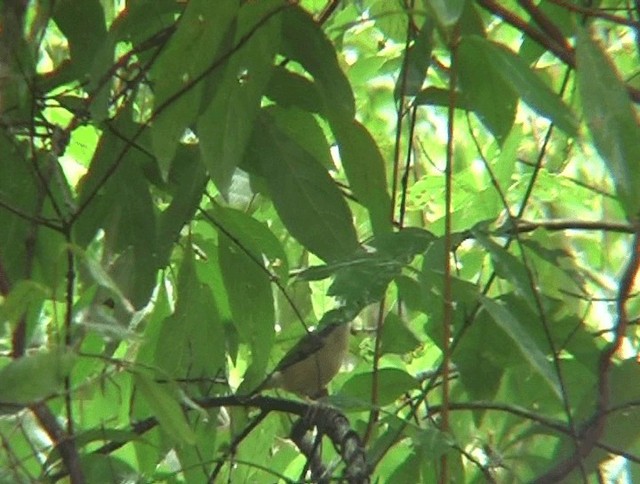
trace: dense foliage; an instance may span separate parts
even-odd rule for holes
[[[640,479],[640,380],[635,279],[640,262],[640,131],[636,110],[640,97],[639,56],[640,4],[619,0],[301,0],[5,0],[2,4],[0,55],[0,482],[262,482],[345,479],[355,482],[540,482]],[[349,356],[321,406],[283,392],[251,393],[307,329],[329,321],[352,325]]]

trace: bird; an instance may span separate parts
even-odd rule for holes
[[[256,393],[264,389],[279,388],[306,398],[315,399],[326,395],[326,386],[338,372],[347,353],[350,330],[350,324],[343,322],[332,322],[306,334],[286,354],[263,384],[258,387]]]

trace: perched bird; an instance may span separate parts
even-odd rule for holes
[[[257,391],[270,388],[280,388],[304,397],[317,398],[326,394],[326,386],[338,372],[348,349],[348,341],[350,330],[350,323],[336,322],[327,324],[312,332],[307,333],[284,357],[264,384],[259,387]]]

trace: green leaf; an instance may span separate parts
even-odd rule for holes
[[[373,231],[376,235],[391,231],[391,201],[387,189],[385,162],[374,139],[365,127],[357,121],[337,121],[331,124],[340,148],[341,160],[352,190],[356,198],[367,208]]]
[[[377,372],[378,384],[378,405],[383,406],[391,404],[407,392],[419,388],[419,384],[417,380],[408,373],[400,369],[394,368],[382,368]],[[364,401],[370,401],[373,381],[373,372],[366,372],[357,374],[349,378],[343,385],[340,390],[341,395],[351,396],[359,398]]]
[[[21,357],[11,361],[0,369],[0,404],[24,405],[36,402],[52,395],[62,390],[65,378],[69,376],[76,356],[72,353],[59,349],[52,351],[43,351]]]
[[[151,198],[146,168],[138,150],[129,150],[121,157],[137,128],[131,120],[130,107],[121,111],[112,127],[117,136],[110,131],[104,133],[97,148],[88,172],[79,185],[79,201],[85,204],[91,195],[95,195],[73,226],[75,242],[81,246],[88,244],[100,229],[104,230],[104,245],[110,262],[108,274],[135,308],[145,306],[156,284],[158,243],[155,200]]]
[[[511,283],[517,292],[534,310],[536,306],[533,299],[530,277],[523,262],[484,234],[479,230],[474,229],[473,233],[476,239],[490,254],[497,276]]]
[[[285,10],[283,17],[283,55],[301,64],[313,77],[323,104],[323,111],[329,120],[336,119],[353,119],[355,112],[355,103],[353,94],[347,78],[339,65],[334,47],[322,30],[309,14],[297,6]]]
[[[33,281],[27,280],[20,280],[11,289],[11,290],[0,303],[0,326],[9,323],[9,328],[14,328],[20,319],[26,314],[30,307],[38,308],[46,297],[48,292],[46,287]]]
[[[302,76],[289,71],[284,66],[275,66],[265,95],[278,105],[285,108],[296,107],[314,113],[321,113],[323,109],[323,104],[319,97],[319,93],[316,86],[313,82]]]
[[[448,107],[450,103],[450,91],[446,89],[432,86],[428,86],[416,95],[415,102],[418,105],[428,105],[444,107]],[[472,110],[472,105],[466,101],[464,97],[458,92],[455,97],[455,106],[460,109],[467,110]]]
[[[160,268],[165,266],[182,229],[193,217],[201,200],[208,178],[206,171],[199,159],[196,147],[191,146],[179,146],[177,150],[177,162],[173,164],[169,177],[171,184],[171,204],[159,214],[158,223],[158,264]]]
[[[433,236],[426,231],[415,228],[408,228],[397,233],[387,233],[373,238],[369,243],[373,251],[360,250],[350,256],[323,266],[317,266],[311,267],[299,273],[298,278],[307,281],[323,279],[335,275],[335,280],[328,290],[328,295],[338,297],[343,304],[353,310],[358,311],[368,304],[379,301],[384,295],[388,285],[394,278],[398,278],[404,265],[409,264],[418,253],[424,252],[433,240]]]
[[[219,312],[214,300],[212,291],[199,281],[196,273],[194,256],[191,251],[184,254],[177,282],[177,299],[175,312],[162,322],[155,350],[155,364],[169,375],[176,377],[193,376],[191,377],[213,376],[219,373],[225,367],[225,337]]]
[[[488,60],[493,71],[501,76],[504,82],[510,85],[512,89],[516,92],[529,107],[551,120],[556,126],[571,136],[576,136],[578,128],[578,123],[573,113],[556,93],[552,91],[546,83],[515,53],[503,46],[477,36],[472,36],[465,39],[467,47],[480,53],[483,59]]]
[[[388,353],[399,354],[403,355],[414,351],[421,343],[420,341],[396,313],[391,312],[385,317],[382,333],[382,354]]]
[[[281,15],[273,14],[283,9],[281,2],[274,0],[244,3],[238,14],[237,28],[232,45],[227,50],[242,46],[224,63],[224,71],[219,83],[215,85],[212,100],[205,106],[197,124],[197,129],[203,161],[220,192],[226,197],[234,171],[243,159],[251,134],[255,119],[260,109],[261,100],[267,88],[273,67],[273,60],[279,45]]]
[[[457,23],[463,11],[466,1],[467,0],[427,0],[427,3],[435,13],[440,24],[445,27],[450,27]]]
[[[480,301],[484,307],[499,327],[509,336],[524,358],[529,363],[533,369],[541,375],[558,398],[562,399],[562,393],[558,378],[551,363],[537,345],[535,341],[521,325],[521,324],[507,308],[501,304],[491,299],[484,296],[480,296]]]
[[[269,355],[275,339],[275,315],[271,282],[267,272],[254,260],[250,258],[231,240],[225,236],[219,236],[218,249],[219,261],[235,328],[237,329],[240,341],[248,346],[251,352],[251,364],[243,382],[247,387],[254,387],[263,376],[268,363]]]
[[[492,60],[492,54],[486,49],[479,45],[474,36],[462,38],[458,48],[458,61],[459,77],[462,90],[462,102],[466,105],[470,106],[482,122],[491,132],[495,136],[499,143],[503,142],[510,131],[515,119],[517,100],[513,87],[495,67]]]
[[[263,112],[254,132],[251,151],[252,163],[258,163],[261,173],[265,176],[270,195],[278,214],[289,231],[302,245],[322,259],[330,261],[345,257],[353,253],[358,246],[357,238],[350,211],[342,195],[325,169],[305,150],[278,127],[268,113]]]
[[[238,210],[219,206],[215,206],[211,211],[212,218],[220,224],[223,229],[218,229],[222,237],[230,236],[237,241],[254,257],[256,261],[263,262],[263,256],[269,263],[269,269],[275,271],[284,285],[289,277],[289,264],[283,246],[275,235],[265,224]]]
[[[335,166],[332,159],[330,151],[330,146],[322,129],[313,115],[296,107],[292,107],[285,109],[278,106],[271,106],[265,109],[273,118],[274,122],[283,133],[285,133],[294,140],[319,162],[323,166],[328,170],[335,170]]]
[[[93,60],[106,38],[106,23],[103,9],[99,0],[86,0],[82,1],[70,0],[61,0],[55,4],[54,18],[57,25],[67,38],[69,43],[71,58],[75,70],[78,74],[88,72]]]
[[[200,82],[175,98],[180,91],[191,84],[196,78],[205,72],[220,55],[220,46],[227,33],[231,28],[239,7],[238,0],[225,0],[214,3],[204,0],[194,0],[189,2],[179,20],[177,29],[161,52],[153,66],[155,109],[162,107],[166,102],[172,102],[153,120],[152,133],[153,149],[159,164],[163,178],[167,177],[179,141],[188,125],[196,118],[202,101],[203,83]]]
[[[428,69],[431,63],[431,58],[433,46],[433,32],[435,27],[435,23],[431,17],[427,16],[414,43],[407,50],[406,57],[403,67],[398,77],[394,91],[394,97],[397,101],[401,95],[410,96],[414,96],[419,93],[426,77]]]
[[[635,111],[624,83],[619,77],[613,64],[603,51],[601,46],[596,42],[583,30],[579,28],[577,37],[576,58],[578,87],[584,112],[595,147],[609,169],[628,219],[635,220],[640,213],[640,166],[637,161],[640,152],[640,129]]]
[[[180,442],[187,444],[194,444],[196,440],[196,436],[186,419],[180,404],[178,400],[168,386],[159,384],[147,376],[139,372],[134,373],[136,387],[140,392],[158,420],[161,426],[166,433]]]

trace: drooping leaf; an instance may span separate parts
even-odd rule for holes
[[[440,24],[446,27],[450,27],[456,23],[460,17],[467,2],[466,0],[427,0],[426,3],[434,12]]]
[[[211,213],[213,219],[221,225],[217,228],[222,236],[229,236],[242,243],[243,246],[256,261],[262,264],[264,257],[268,262],[271,270],[277,273],[283,285],[287,281],[289,269],[287,257],[281,243],[267,226],[248,215],[238,210],[215,205]]]
[[[136,387],[138,389],[155,416],[166,433],[174,438],[178,441],[187,444],[191,444],[195,443],[196,437],[192,429],[186,419],[178,400],[168,386],[157,383],[151,378],[140,372],[134,372]]]
[[[103,7],[99,0],[88,0],[80,2],[73,0],[62,0],[55,3],[54,20],[69,42],[71,58],[76,72],[88,72],[95,57],[106,38],[107,31]]]
[[[194,215],[200,201],[208,179],[205,169],[198,158],[196,148],[192,146],[178,146],[176,157],[177,162],[172,164],[172,169],[169,175],[169,179],[172,188],[170,205],[158,215],[158,263],[160,267],[164,267],[174,245],[179,236],[182,229]]]
[[[251,134],[255,119],[260,109],[260,102],[267,88],[273,67],[273,59],[279,46],[281,12],[283,7],[281,2],[273,0],[262,2],[253,2],[245,3],[238,12],[237,27],[232,43],[224,54],[229,56],[224,65],[224,71],[218,83],[211,87],[213,94],[198,120],[197,127],[203,161],[220,192],[226,196],[234,171],[243,159]]]
[[[104,231],[105,246],[110,260],[109,273],[124,295],[137,308],[146,304],[156,283],[158,245],[155,204],[150,194],[150,186],[146,177],[145,156],[141,156],[138,150],[133,151],[128,140],[137,130],[137,126],[132,122],[130,106],[120,112],[112,126],[119,134],[115,135],[110,132],[102,136],[86,175],[79,184],[79,204],[86,205],[73,227],[75,239],[80,246],[90,243],[100,228]]]
[[[389,284],[394,278],[398,278],[404,265],[412,261],[417,254],[424,252],[433,240],[432,235],[422,229],[411,228],[395,233],[387,233],[373,238],[369,244],[376,250],[369,252],[360,250],[348,257],[326,265],[310,267],[297,275],[299,279],[311,281],[335,276],[335,280],[328,290],[328,294],[337,297],[345,306],[358,311],[368,304],[381,300]]]
[[[419,93],[426,77],[428,69],[431,63],[431,56],[433,45],[433,41],[432,37],[435,26],[435,22],[431,16],[427,16],[413,45],[411,45],[407,52],[403,67],[399,74],[394,91],[394,96],[397,100],[401,95],[410,96],[414,96]]]
[[[155,110],[162,109],[159,115],[154,118],[151,132],[154,152],[158,161],[163,177],[167,177],[179,141],[188,126],[196,118],[202,101],[203,83],[193,84],[195,80],[205,72],[220,55],[219,48],[227,32],[231,30],[239,5],[238,0],[225,0],[214,3],[204,0],[195,0],[189,2],[179,20],[177,28],[153,66]]]
[[[355,112],[355,103],[353,93],[346,76],[340,67],[333,46],[324,33],[308,13],[297,6],[286,10],[283,16],[283,50],[282,54],[299,63],[312,75],[323,104],[323,112],[328,119],[353,119]]]
[[[285,108],[293,107],[297,107],[313,113],[321,113],[323,109],[323,104],[319,97],[318,91],[314,83],[301,75],[288,71],[284,66],[276,66],[273,71],[267,90],[265,94],[278,105]]]
[[[558,398],[562,398],[562,394],[558,377],[554,371],[552,364],[538,346],[533,338],[521,326],[521,324],[515,316],[504,306],[498,302],[481,295],[480,300],[483,306],[492,317],[496,323],[511,339],[514,344],[521,353],[522,357],[541,375]]]
[[[389,312],[385,318],[382,331],[382,343],[381,347],[382,353],[405,354],[412,352],[421,344],[419,339],[415,335],[399,317],[395,313]]]
[[[640,153],[640,128],[637,117],[623,81],[619,77],[615,68],[598,43],[591,39],[588,33],[579,28],[578,32],[576,52],[578,86],[585,116],[596,149],[607,165],[616,186],[617,191],[628,219],[635,220],[640,212],[640,166],[638,162],[638,153]]]
[[[482,122],[501,143],[505,140],[514,122],[517,103],[517,97],[511,84],[507,82],[501,72],[494,67],[491,57],[491,53],[479,46],[472,36],[462,38],[458,48],[458,65],[459,77],[462,90],[462,101],[472,109]]]
[[[492,259],[496,273],[500,277],[513,285],[517,292],[531,307],[535,308],[532,292],[530,277],[522,261],[488,237],[479,230],[474,230],[474,234],[477,240],[489,253]]]
[[[270,106],[267,110],[280,130],[286,133],[328,170],[334,170],[335,168],[330,151],[330,146],[322,129],[316,120],[313,115],[294,106],[284,109],[277,106]]]
[[[224,369],[225,361],[225,339],[220,316],[211,291],[196,276],[194,256],[190,251],[184,255],[177,282],[177,299],[175,312],[162,321],[155,349],[155,365],[163,370],[170,376],[183,378],[188,377],[214,377]]]
[[[377,374],[378,382],[378,398],[377,403],[382,406],[390,404],[407,392],[419,388],[419,384],[417,380],[407,372],[397,368],[384,368],[379,370]],[[356,397],[364,401],[370,401],[373,381],[373,373],[371,372],[357,374],[349,378],[342,386],[340,390],[340,394]]]
[[[346,122],[336,121],[331,125],[339,145],[342,163],[351,187],[357,199],[367,208],[374,234],[378,235],[391,231],[391,202],[387,187],[385,168],[385,162],[374,139],[365,127],[355,120]]]
[[[75,355],[62,349],[50,351],[42,351],[24,356],[11,361],[0,369],[0,404],[21,405],[33,403],[50,396],[63,389],[63,383],[73,367]]]
[[[289,231],[301,244],[324,260],[330,261],[348,256],[359,246],[350,211],[342,195],[326,170],[305,150],[295,140],[280,130],[268,113],[262,113],[253,135],[250,164],[257,165],[260,172],[265,177],[271,198],[280,217]]]
[[[269,354],[275,338],[275,315],[272,290],[270,278],[264,268],[259,266],[256,260],[249,257],[228,236],[220,236],[218,240],[218,257],[224,283],[226,290],[235,328],[238,333],[241,342],[248,346],[251,352],[251,362],[243,384],[253,388],[263,376],[268,363]]]
[[[465,39],[466,47],[476,52],[490,62],[489,68],[502,77],[503,81],[508,84],[531,108],[549,119],[562,130],[574,137],[577,133],[577,121],[574,115],[558,95],[552,91],[548,85],[515,53],[503,46],[477,36],[472,36]]]

